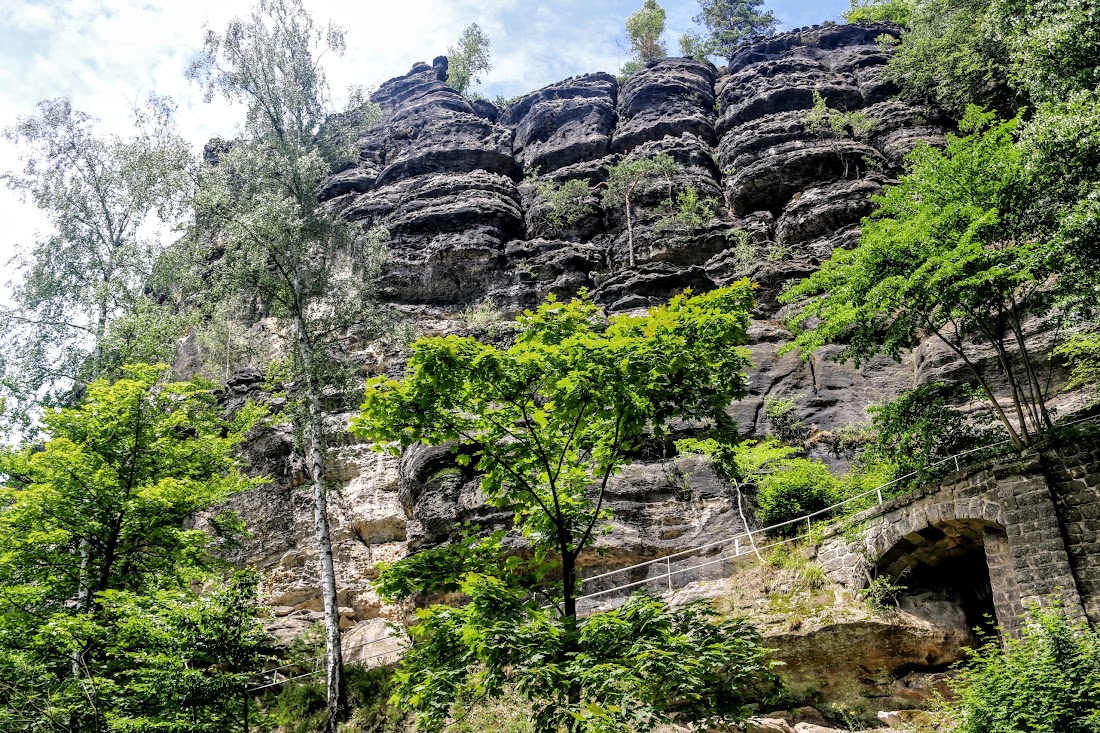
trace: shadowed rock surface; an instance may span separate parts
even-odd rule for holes
[[[470,101],[440,81],[440,67],[419,63],[375,92],[383,120],[369,129],[353,114],[329,122],[352,128],[359,150],[358,161],[334,173],[318,195],[350,221],[384,226],[391,232],[378,292],[420,334],[460,333],[507,339],[502,322],[552,294],[565,299],[585,288],[612,313],[661,304],[688,286],[698,293],[748,276],[759,285],[750,338],[753,354],[748,397],[728,408],[745,434],[767,433],[763,402],[768,395],[796,398],[795,416],[817,433],[867,421],[866,405],[888,401],[908,386],[957,372],[957,363],[930,344],[899,362],[877,357],[857,367],[833,361],[835,346],[806,358],[778,352],[790,339],[777,298],[787,282],[813,272],[834,250],[857,242],[859,220],[872,211],[872,199],[900,173],[904,155],[920,142],[942,142],[946,128],[899,100],[881,72],[889,53],[875,39],[901,32],[894,26],[855,24],[798,30],[744,46],[723,70],[693,59],[665,59],[647,64],[621,86],[606,72],[577,76],[535,91],[501,110],[486,101]],[[350,440],[334,452],[333,535],[345,621],[356,639],[377,636],[378,617],[403,618],[409,609],[386,607],[369,586],[377,564],[448,540],[465,521],[504,526],[510,513],[485,506],[476,475],[458,467],[447,449],[417,447],[398,457],[376,454]],[[585,575],[692,548],[744,529],[734,493],[701,457],[654,454],[628,467],[609,488],[614,531],[600,540],[605,553],[581,558]],[[272,474],[276,482],[231,500],[255,533],[226,555],[264,570],[283,639],[309,624],[319,610],[310,500],[301,489],[305,469],[293,456],[293,434],[275,429],[252,446],[253,464]],[[612,165],[666,153],[679,164],[675,175],[640,192],[634,214],[634,266],[629,263],[625,212],[603,208],[600,198]],[[536,183],[587,179],[592,213],[557,231],[545,224],[546,205]],[[862,139],[828,137],[806,129],[815,89],[832,109],[864,112],[873,124]],[[865,646],[897,642],[892,658],[921,656],[923,632],[864,623],[836,633],[836,640],[854,637]],[[670,219],[666,201],[690,187],[712,202],[714,217],[694,227]],[[400,349],[376,343],[364,351],[365,373],[400,375],[405,360]],[[927,644],[956,648],[963,643],[953,628],[928,630]],[[886,698],[897,699],[892,661],[872,676]],[[792,660],[807,654],[804,638],[793,632],[782,644]],[[349,414],[329,415],[336,432]]]

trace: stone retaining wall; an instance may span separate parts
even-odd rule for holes
[[[840,525],[830,527],[818,549],[818,559],[828,576],[852,589],[862,589],[876,573],[898,578],[908,568],[927,566],[951,574],[953,561],[977,551],[985,553],[998,623],[1009,631],[1018,630],[1023,609],[1032,604],[1049,604],[1051,599],[1060,599],[1069,615],[1100,623],[1100,445],[1094,435],[1064,445],[1031,451],[1019,456],[992,458],[944,478],[939,484],[927,486],[856,515]]]

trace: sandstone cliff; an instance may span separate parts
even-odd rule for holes
[[[944,127],[897,99],[882,72],[888,53],[875,39],[899,33],[891,26],[853,24],[800,29],[746,47],[723,69],[693,59],[667,59],[648,64],[622,84],[605,72],[577,76],[530,93],[502,110],[483,100],[470,101],[441,82],[442,68],[418,62],[408,74],[386,82],[374,95],[384,119],[372,128],[358,128],[353,116],[333,122],[351,127],[358,137],[359,160],[331,176],[319,196],[347,219],[388,228],[391,236],[380,287],[383,300],[422,334],[463,331],[498,336],[494,322],[537,304],[549,293],[567,298],[585,287],[613,313],[660,303],[687,287],[702,291],[747,276],[760,284],[751,337],[750,396],[729,408],[745,433],[762,434],[769,429],[761,407],[767,394],[798,398],[797,416],[822,431],[865,421],[865,405],[888,400],[915,381],[921,356],[899,364],[881,357],[858,369],[831,361],[829,349],[807,361],[776,354],[788,337],[776,297],[786,281],[810,273],[834,248],[853,242],[874,195],[899,172],[903,157],[918,141],[943,139]],[[334,533],[341,598],[352,641],[380,634],[381,618],[400,616],[403,610],[384,607],[369,586],[376,562],[400,558],[414,548],[445,541],[459,521],[504,522],[479,501],[476,477],[454,465],[445,450],[421,448],[395,460],[349,441],[335,454]],[[602,556],[587,561],[606,569],[685,549],[743,528],[736,503],[705,460],[671,456],[667,446],[655,446],[617,479],[610,495],[616,523]],[[294,634],[319,616],[309,497],[299,489],[306,475],[293,456],[291,432],[274,430],[251,446],[253,460],[274,474],[275,482],[234,500],[254,535],[228,555],[265,571],[280,635]],[[612,164],[667,153],[679,164],[672,190],[690,187],[718,201],[719,217],[697,229],[665,222],[657,204],[670,194],[664,186],[643,193],[635,222],[635,264],[630,266],[623,214],[600,207],[600,193]],[[588,179],[593,213],[549,236],[537,182]],[[873,124],[860,139],[825,136],[806,126],[816,89],[832,109],[863,112]],[[362,352],[368,371],[400,371],[401,350],[373,343]],[[232,386],[239,395],[249,392],[255,378],[241,373]],[[348,416],[337,411],[329,417],[336,428]]]

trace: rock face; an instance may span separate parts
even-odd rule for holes
[[[747,276],[761,284],[752,330],[753,367],[749,397],[729,408],[744,432],[761,434],[768,428],[761,404],[768,394],[798,398],[796,416],[822,431],[865,420],[865,405],[888,400],[914,381],[914,365],[874,359],[858,370],[818,354],[807,361],[777,352],[788,339],[776,298],[786,281],[812,272],[836,247],[852,243],[873,196],[897,174],[902,156],[920,140],[938,141],[945,131],[896,99],[881,72],[887,53],[874,42],[879,35],[899,33],[891,26],[858,24],[799,30],[744,47],[726,70],[687,58],[650,62],[621,85],[608,73],[583,74],[531,93],[501,110],[484,101],[471,102],[440,81],[442,65],[416,64],[408,74],[388,81],[374,95],[384,114],[380,124],[366,129],[353,116],[332,121],[352,128],[358,136],[359,161],[333,175],[318,193],[323,201],[351,221],[385,226],[390,234],[380,296],[422,333],[457,332],[534,306],[550,293],[569,298],[584,287],[612,313],[660,304],[686,287],[704,291]],[[399,459],[371,454],[365,446],[348,444],[332,460],[341,484],[333,489],[333,536],[346,623],[355,628],[405,611],[384,606],[369,587],[374,564],[447,539],[460,521],[504,522],[508,518],[483,506],[475,477],[455,465],[446,450],[412,449]],[[658,454],[629,467],[610,489],[615,525],[603,556],[586,561],[591,572],[697,546],[743,527],[733,495],[704,460]],[[257,461],[273,471],[276,482],[234,500],[255,534],[227,555],[265,570],[284,634],[308,624],[319,607],[309,501],[298,488],[306,476],[291,456],[292,436],[275,432],[255,447]],[[640,192],[634,212],[633,267],[624,212],[601,206],[600,193],[614,164],[665,154],[679,165],[673,178]],[[539,218],[546,205],[540,190],[571,180],[587,180],[593,213],[561,230],[552,230]],[[815,89],[833,109],[863,112],[874,122],[862,139],[828,139],[806,129]],[[662,202],[690,187],[713,202],[714,216],[696,228],[670,221]],[[402,359],[379,351],[367,370],[398,372]]]

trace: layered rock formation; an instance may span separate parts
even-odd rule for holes
[[[898,33],[890,26],[856,24],[797,30],[745,47],[725,70],[692,58],[652,61],[622,84],[603,72],[578,76],[528,94],[505,109],[465,98],[441,82],[439,68],[421,64],[383,85],[375,95],[384,120],[370,129],[358,129],[359,162],[334,174],[319,193],[326,204],[352,221],[387,227],[391,235],[380,287],[382,298],[420,333],[457,332],[475,326],[483,335],[497,327],[491,322],[535,305],[551,293],[568,298],[584,287],[612,313],[655,305],[688,287],[703,291],[748,276],[761,285],[751,333],[753,357],[749,397],[729,408],[745,433],[763,434],[768,428],[762,409],[764,396],[798,397],[796,416],[822,431],[864,421],[867,403],[886,401],[914,382],[914,364],[875,359],[858,369],[830,361],[828,351],[804,360],[777,352],[788,339],[776,298],[786,281],[812,272],[835,247],[853,243],[871,199],[898,172],[902,156],[920,140],[940,140],[945,131],[893,97],[881,70],[887,54],[875,38]],[[350,443],[334,456],[333,535],[346,624],[363,637],[377,633],[375,617],[400,615],[403,610],[384,607],[369,586],[374,564],[447,539],[460,521],[506,522],[481,502],[476,477],[456,467],[445,450],[419,449],[396,459]],[[657,450],[620,475],[610,493],[616,523],[603,556],[586,561],[605,569],[693,547],[743,528],[735,500],[705,461]],[[292,435],[275,432],[254,448],[256,461],[275,473],[275,483],[234,500],[255,534],[228,555],[266,571],[281,634],[290,635],[314,620],[320,608],[308,497],[298,489],[306,476],[291,457]],[[600,194],[613,164],[665,154],[679,164],[673,179],[641,192],[634,222],[634,266],[630,266],[624,215],[600,206]],[[587,180],[594,213],[548,235],[540,183]],[[816,89],[833,109],[864,112],[871,121],[869,133],[858,140],[820,136],[806,125]],[[690,186],[716,202],[717,216],[696,229],[669,220],[661,202]],[[376,344],[364,357],[368,370],[400,372],[401,355]],[[332,414],[336,426],[347,415]]]

